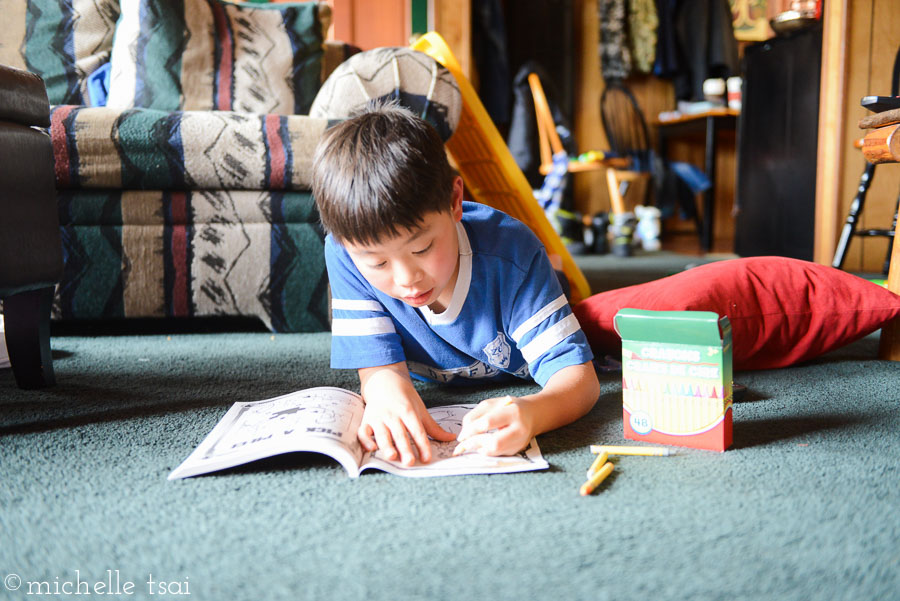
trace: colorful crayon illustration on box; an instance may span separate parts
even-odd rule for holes
[[[615,317],[616,328],[622,338],[623,408],[624,436],[628,439],[722,451],[732,444],[732,364],[731,327],[728,319],[711,312],[685,311],[655,311],[621,309]]]

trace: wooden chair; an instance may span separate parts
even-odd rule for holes
[[[539,77],[536,73],[530,73],[528,79],[534,101],[541,159],[539,170],[542,175],[548,175],[553,169],[553,157],[565,152]],[[568,173],[576,173],[588,171],[605,170],[610,194],[611,206],[614,213],[619,214],[626,212],[624,201],[624,191],[619,188],[622,181],[630,182],[641,176],[628,170],[631,160],[625,156],[609,156],[605,153],[598,152],[594,159],[586,161],[568,161]]]
[[[854,236],[877,236],[889,238],[883,272],[888,273],[892,253],[898,210],[900,206],[900,195],[896,198],[891,228],[857,230],[857,223],[864,207],[869,189],[875,174],[877,164],[891,161],[900,147],[900,140],[892,139],[889,132],[876,129],[869,133],[859,146],[868,161],[861,176],[855,197],[851,203],[847,218],[838,241],[832,263],[833,267],[842,268],[850,243]],[[890,121],[891,117],[885,116],[889,111],[870,115],[860,121],[860,128],[878,128]],[[893,64],[891,92],[892,97],[900,94],[900,48]]]
[[[860,128],[873,128],[865,136],[862,147],[863,154],[871,164],[900,163],[900,108],[871,115],[860,121]],[[900,362],[900,319],[896,319],[882,327],[879,354],[880,358]],[[890,291],[900,295],[900,244],[893,244],[890,255],[887,286]]]
[[[619,167],[612,164],[606,171],[607,184],[614,212],[625,212],[624,197],[631,183],[637,180],[649,180],[651,148],[647,125],[642,111],[630,90],[622,82],[610,81],[607,85],[601,97],[600,104],[601,119],[612,152],[617,156],[630,158],[629,167]],[[650,188],[647,187],[644,194],[645,199]]]

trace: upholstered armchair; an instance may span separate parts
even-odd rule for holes
[[[308,117],[309,108],[327,73],[350,53],[346,45],[323,41],[331,10],[322,2],[260,4],[209,0],[6,0],[0,34],[0,63],[37,73],[44,79],[51,106],[50,131],[64,266],[53,302],[53,317],[63,320],[224,316],[258,317],[273,332],[328,330],[327,283],[321,233],[307,182],[313,149],[329,121]],[[98,77],[108,68],[108,79]]]
[[[323,40],[331,9],[321,2],[253,3],[218,0],[7,0],[0,38],[0,61],[43,76],[50,102],[50,132],[64,267],[53,301],[53,317],[65,321],[131,318],[255,317],[274,332],[324,331],[329,329],[328,288],[321,229],[309,185],[313,151],[326,128],[374,98],[396,98],[430,121],[447,140],[459,120],[460,94],[453,76],[429,56],[402,48],[385,48],[357,54],[352,46]]]
[[[50,311],[54,287],[61,277],[63,268],[60,232],[57,215],[51,142],[45,128],[49,126],[49,104],[43,82],[39,77],[28,72],[0,65],[0,298],[3,304],[6,344],[17,384],[23,388],[34,388],[55,383],[50,348]]]

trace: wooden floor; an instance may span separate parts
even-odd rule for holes
[[[719,238],[715,239],[713,246],[708,252],[701,250],[699,237],[696,233],[681,231],[679,232],[667,233],[662,236],[662,250],[674,252],[681,254],[700,256],[707,254],[728,254],[734,252],[734,240],[731,238]]]

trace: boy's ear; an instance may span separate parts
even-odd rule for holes
[[[455,221],[460,221],[462,216],[462,204],[464,192],[464,184],[462,179],[460,176],[456,176],[453,183],[452,192],[451,214],[453,215]]]

